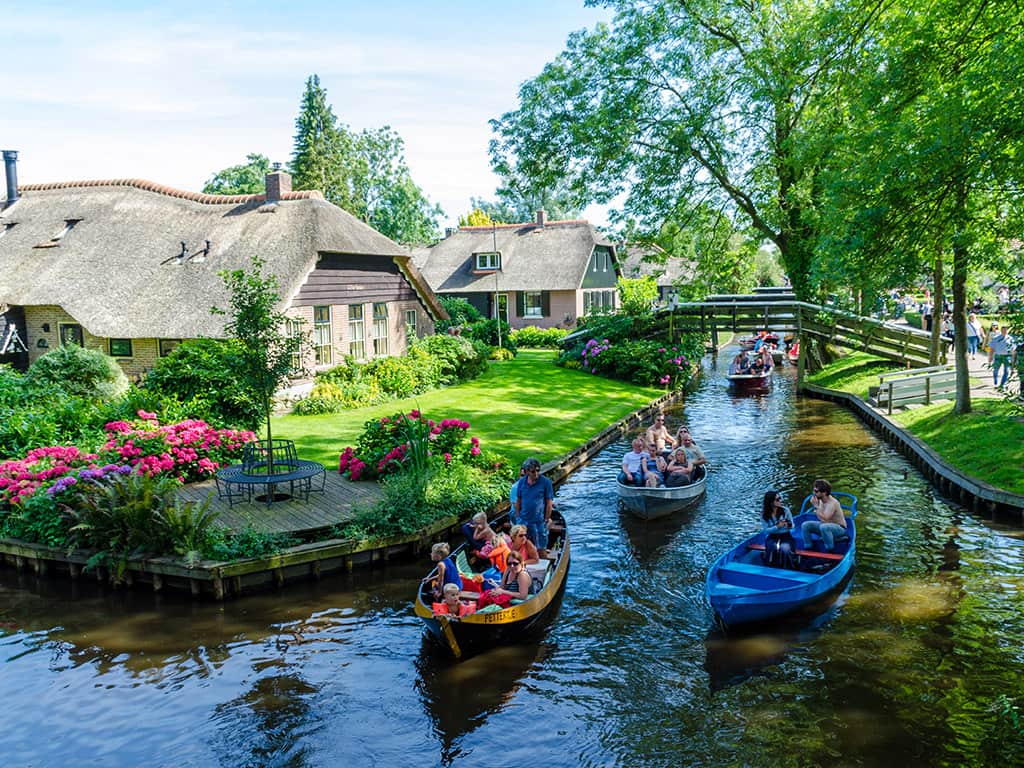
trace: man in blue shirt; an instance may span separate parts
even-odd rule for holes
[[[526,475],[519,480],[515,505],[515,515],[521,523],[527,527],[527,535],[537,548],[540,558],[547,558],[548,526],[551,516],[553,500],[553,485],[549,479],[540,474],[540,462],[534,458],[529,458],[522,464]]]

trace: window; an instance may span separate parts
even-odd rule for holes
[[[82,327],[77,324],[60,324],[59,329],[60,341],[61,345],[75,344],[79,346],[84,346],[84,339]]]
[[[159,339],[159,357],[165,357],[171,354],[181,343],[181,339]]]
[[[331,321],[331,306],[313,306],[313,341],[315,364],[319,366],[329,365],[333,364],[333,355]]]
[[[501,269],[501,257],[500,252],[482,252],[476,254],[476,269],[484,271],[493,271]]]
[[[125,338],[118,339],[112,338],[109,341],[109,356],[117,358],[129,358],[133,356],[132,351],[132,340]]]
[[[290,338],[302,337],[303,324],[301,319],[291,318],[285,319],[285,334]],[[293,374],[299,374],[303,371],[303,367],[301,351],[301,344],[299,351],[291,355],[290,363]]]
[[[538,318],[543,317],[543,310],[542,293],[538,291],[536,292],[526,292],[524,295],[524,317]]]
[[[380,356],[386,356],[388,353],[388,340],[387,307],[386,303],[373,303],[373,353],[375,357]]]
[[[415,309],[411,309],[405,311],[407,332],[414,336],[418,336],[418,314]]]
[[[365,335],[363,306],[358,304],[348,306],[349,334],[349,354],[358,360],[365,359]]]
[[[607,251],[599,250],[594,253],[593,268],[593,272],[608,272],[611,261],[610,255]]]

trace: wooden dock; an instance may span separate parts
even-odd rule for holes
[[[215,524],[234,532],[250,528],[265,532],[308,536],[317,534],[354,518],[359,512],[372,508],[382,496],[381,486],[374,482],[350,482],[335,471],[328,469],[323,493],[313,490],[306,501],[304,497],[275,502],[269,505],[262,501],[237,501],[232,505],[225,499],[218,497],[215,482],[211,480],[187,485],[178,492],[178,498],[184,502],[201,503],[209,497],[211,509],[217,512]]]

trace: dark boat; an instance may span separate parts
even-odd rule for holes
[[[849,494],[833,493],[847,516],[847,538],[837,542],[835,553],[815,551],[801,539],[801,523],[817,519],[810,505],[811,495],[806,497],[801,508],[802,512],[794,518],[794,535],[801,564],[800,571],[763,564],[761,553],[765,547],[765,532],[758,533],[722,555],[710,568],[706,580],[706,594],[718,618],[727,626],[763,621],[789,613],[821,598],[839,587],[850,572],[854,563],[856,536],[854,519],[857,513],[857,498]]]
[[[570,542],[568,530],[563,517],[556,511],[552,513],[552,521],[561,525],[564,530],[550,533],[549,552],[555,552],[555,559],[548,562],[540,575],[535,566],[528,566],[528,570],[541,585],[538,591],[523,601],[498,611],[476,612],[460,618],[434,614],[432,608],[434,598],[428,582],[422,586],[414,604],[414,610],[424,623],[431,637],[456,659],[461,659],[492,647],[507,644],[535,641],[557,615],[564,592],[570,560]],[[454,558],[469,545],[463,544],[451,553]],[[495,524],[499,525],[504,521],[500,518]]]

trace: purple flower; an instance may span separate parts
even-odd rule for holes
[[[121,465],[116,470],[117,474],[122,475],[127,475],[132,473],[133,469],[130,465]]]

